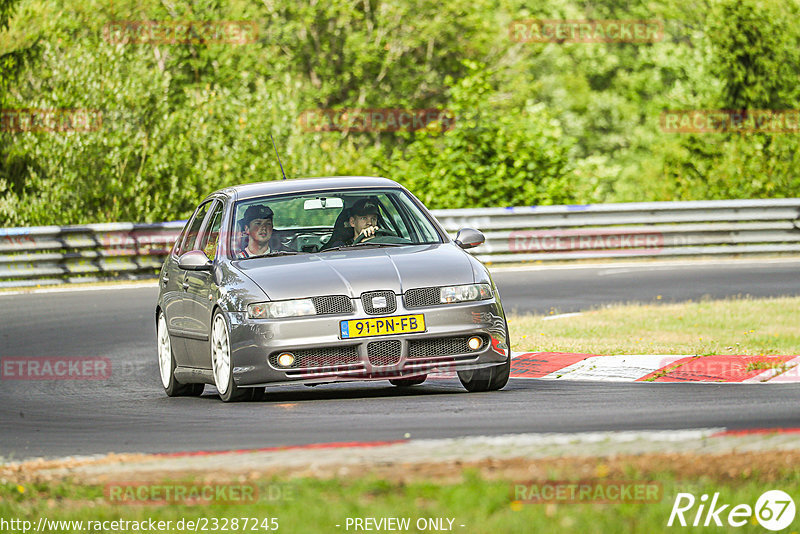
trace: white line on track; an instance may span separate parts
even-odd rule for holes
[[[152,281],[136,283],[127,282],[115,284],[111,283],[102,285],[94,286],[59,287],[49,288],[34,288],[22,290],[8,291],[0,291],[0,297],[27,294],[56,293],[87,291],[112,290],[146,288],[151,288],[158,287],[157,280]]]
[[[552,320],[571,317],[584,315],[583,314],[583,312],[570,312],[572,313],[567,313],[549,316],[544,317],[542,320]]]
[[[220,468],[236,468],[245,465],[302,465],[332,463],[378,463],[405,458],[421,461],[445,461],[452,458],[467,459],[514,457],[537,457],[609,454],[623,451],[614,446],[619,445],[634,452],[650,452],[663,449],[670,450],[691,444],[685,451],[708,446],[707,440],[725,431],[725,427],[711,428],[660,430],[580,432],[572,433],[537,433],[505,434],[490,436],[468,436],[453,438],[415,438],[364,448],[349,446],[326,448],[298,445],[284,451],[277,450],[261,451],[255,449],[235,451],[236,455],[224,454],[230,451],[215,451],[223,454],[196,455],[191,452],[163,457],[149,455],[143,458],[109,464],[104,455],[75,456],[56,459],[79,465],[69,471],[119,472],[137,471],[144,461],[151,469],[156,463],[171,464],[177,468],[213,466]],[[4,464],[18,467],[24,460]],[[752,441],[769,439],[757,434]],[[81,466],[80,463],[95,463],[95,466]],[[785,442],[786,436],[778,436]]]
[[[669,268],[692,267],[690,266],[704,267],[724,265],[738,266],[751,264],[755,265],[772,264],[800,264],[800,258],[772,258],[759,260],[749,259],[716,259],[712,260],[676,261],[659,260],[655,261],[643,262],[614,263],[610,262],[602,263],[571,264],[517,266],[513,267],[501,267],[489,266],[491,273],[561,270],[596,269],[605,269],[612,271],[619,269],[630,269],[634,270],[651,269],[656,267]]]

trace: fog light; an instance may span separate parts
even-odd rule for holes
[[[286,352],[279,355],[277,360],[279,365],[283,367],[288,367],[292,366],[295,361],[295,358],[293,354]]]
[[[483,340],[479,337],[475,336],[476,337],[471,337],[468,341],[468,346],[472,351],[477,350],[481,348],[483,344]]]

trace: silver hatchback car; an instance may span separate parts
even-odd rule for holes
[[[399,387],[421,384],[429,374],[455,371],[467,391],[499,390],[508,382],[511,354],[508,329],[499,294],[486,267],[462,249],[479,246],[485,239],[477,229],[462,229],[453,241],[418,199],[396,182],[383,178],[337,177],[256,183],[227,188],[209,195],[194,212],[164,262],[159,279],[160,291],[155,311],[159,367],[162,384],[168,396],[201,395],[206,384],[214,385],[223,401],[262,399],[267,385],[316,384],[347,381],[386,380]]]

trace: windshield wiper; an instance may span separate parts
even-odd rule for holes
[[[301,254],[300,252],[292,251],[284,251],[278,250],[280,251],[273,251],[269,253],[259,255],[251,256],[247,258],[240,258],[243,259],[247,259],[258,258],[278,256],[293,255]]]
[[[344,250],[351,249],[355,247],[369,246],[380,247],[384,246],[387,247],[392,247],[405,246],[405,244],[393,243],[379,243],[361,242],[361,243],[349,245],[345,245],[329,248],[319,252],[339,251]]]
[[[357,247],[369,245],[376,246],[385,246],[392,247],[403,246],[406,244],[396,243],[374,243],[366,241],[365,241],[355,244],[349,246],[353,247]]]

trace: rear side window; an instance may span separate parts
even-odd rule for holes
[[[185,236],[178,250],[178,256],[182,255],[187,252],[193,250],[196,240],[201,228],[204,219],[208,212],[211,203],[210,201],[203,204],[198,208],[187,226],[187,230],[185,232]]]

